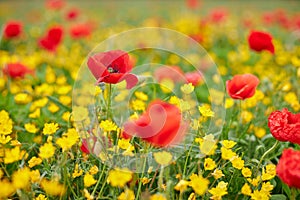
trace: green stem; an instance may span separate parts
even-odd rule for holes
[[[192,144],[189,149],[188,153],[186,157],[183,171],[183,177],[185,177],[186,173],[185,175],[186,171],[187,165],[190,153],[192,149]]]
[[[159,192],[163,192],[162,186],[163,184],[163,180],[164,166],[161,166],[161,170],[159,174],[158,184]]]
[[[291,188],[291,193],[290,200],[296,200],[296,189],[295,188]]]
[[[146,160],[147,160],[145,156],[143,163],[142,174],[139,181],[138,189],[136,195],[136,200],[140,199],[139,198],[140,192],[141,194],[142,183],[141,179],[143,178],[145,169],[146,167]]]
[[[260,160],[257,168],[257,173],[259,169],[261,164],[262,164],[262,162],[266,156],[268,154],[275,150],[275,149],[279,143],[279,142],[277,139],[276,141],[271,148],[266,151],[262,156]]]
[[[112,86],[110,83],[108,86],[107,102],[107,119],[112,119],[111,106],[111,100],[112,90]]]
[[[104,174],[105,169],[105,165],[103,163],[103,167],[101,173],[95,186],[93,192],[92,190],[91,196],[95,196],[94,195],[98,186],[99,185],[102,178]]]

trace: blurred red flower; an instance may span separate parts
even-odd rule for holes
[[[268,119],[268,125],[273,136],[275,138],[280,141],[288,141],[293,143],[300,144],[300,113],[296,114],[289,112],[287,108],[285,108],[281,111],[275,111],[271,113]]]
[[[228,13],[227,9],[223,8],[215,8],[217,9],[213,9],[210,13],[209,16],[209,20],[215,23],[217,23],[224,22],[226,19],[228,15]]]
[[[188,8],[192,9],[196,9],[199,5],[199,0],[186,0],[186,4]]]
[[[252,31],[248,37],[248,41],[249,45],[250,48],[255,51],[260,52],[264,50],[271,52],[273,55],[275,50],[274,47],[274,46],[272,42],[272,37],[269,33],[257,31]]]
[[[257,85],[259,84],[259,80],[255,75],[249,74],[245,74],[241,75],[235,75],[232,79],[227,81],[226,84],[227,91],[231,98],[236,99],[240,99],[244,100],[244,99],[252,97],[255,93]]]
[[[179,68],[181,67],[175,66],[162,66],[155,70],[154,75],[155,79],[159,82],[160,82],[164,79],[169,79],[173,81],[174,82],[185,82],[184,72]]]
[[[22,28],[23,26],[21,22],[15,21],[11,21],[7,22],[4,26],[4,38],[8,38],[6,39],[18,37],[22,32]]]
[[[193,86],[197,86],[198,85],[203,81],[200,72],[196,71],[194,72],[189,72],[185,74],[185,77],[188,83],[192,83]]]
[[[113,51],[101,52],[89,57],[88,60],[87,64],[90,70],[94,76],[97,80],[97,83],[103,82],[113,84],[115,84],[125,80],[127,84],[127,89],[129,89],[133,87],[137,84],[138,80],[136,76],[136,75],[129,73],[131,70],[133,66],[129,56],[128,53],[121,50],[111,50]]]
[[[167,147],[175,144],[181,141],[185,133],[187,127],[185,123],[183,125],[181,112],[177,106],[164,102],[160,100],[156,100],[150,103],[145,113],[138,119],[134,121],[129,121],[124,124],[124,128],[123,137],[128,138],[135,136],[140,138],[148,142],[154,146],[159,147]]]
[[[91,27],[90,25],[86,23],[81,23],[83,24],[75,24],[72,26],[71,26],[70,30],[70,34],[72,38],[76,39],[77,38],[81,38],[88,37],[91,33]]]
[[[276,171],[279,178],[290,187],[300,188],[300,164],[299,166],[300,160],[300,151],[298,151],[294,150],[290,148],[288,149],[284,149],[281,158],[280,158],[276,168]]]
[[[39,42],[39,46],[49,51],[55,51],[58,45],[61,43],[63,35],[63,31],[62,27],[58,26],[57,26],[50,28],[47,32],[46,36],[42,37],[38,42]]]
[[[18,78],[18,77],[22,78],[27,74],[33,74],[33,71],[31,70],[26,66],[21,63],[17,62],[18,63],[11,63],[7,64],[3,70],[3,73],[11,77],[12,78]]]
[[[66,19],[72,21],[70,20],[75,20],[78,16],[80,13],[78,9],[77,8],[73,8],[69,10],[66,14]]]
[[[46,0],[46,8],[53,10],[59,10],[65,6],[65,0]]]

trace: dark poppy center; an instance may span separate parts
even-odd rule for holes
[[[111,65],[109,65],[107,69],[109,73],[118,73],[119,71],[116,66],[114,67]]]

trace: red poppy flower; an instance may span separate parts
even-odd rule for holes
[[[70,29],[70,33],[71,37],[75,39],[77,38],[81,38],[88,37],[91,33],[91,28],[88,24],[84,23],[82,24],[77,24],[73,25]]]
[[[250,48],[255,51],[260,52],[264,50],[271,52],[273,54],[275,50],[274,51],[274,46],[272,42],[272,37],[269,33],[257,31],[252,31],[248,37],[248,41],[249,45]]]
[[[240,99],[244,100],[244,99],[252,97],[255,94],[256,88],[259,83],[259,79],[255,76],[251,74],[245,74],[241,75],[235,75],[232,79],[227,81],[226,84],[227,91],[231,98],[236,99]]]
[[[63,0],[46,0],[46,8],[53,10],[59,10],[63,8],[65,4],[65,1]]]
[[[195,86],[199,85],[202,81],[202,77],[200,73],[201,72],[196,71],[194,72],[189,72],[185,74],[185,77],[188,83],[192,83],[193,86]]]
[[[90,70],[96,79],[97,79],[97,83],[103,82],[113,84],[115,84],[125,80],[127,84],[127,89],[129,89],[133,87],[137,84],[138,80],[136,76],[134,74],[128,73],[130,72],[132,68],[132,64],[129,56],[128,53],[120,50],[113,50],[111,51],[98,53],[94,55],[89,57],[88,60],[87,64]]]
[[[33,74],[33,71],[31,70],[27,67],[21,63],[11,63],[7,64],[3,70],[3,73],[13,78],[18,78],[18,77],[22,78],[27,74]]]
[[[177,66],[162,66],[155,70],[154,75],[155,79],[159,82],[160,82],[164,79],[169,79],[173,81],[174,82],[185,82],[185,79],[183,71]]]
[[[300,164],[299,166],[300,160],[300,151],[292,150],[294,149],[288,148],[290,149],[285,149],[282,154],[281,158],[280,158],[276,168],[276,171],[279,178],[290,187],[300,188]]]
[[[57,26],[50,28],[47,32],[46,36],[42,37],[39,41],[39,46],[49,51],[55,51],[58,45],[61,43],[63,35],[63,30],[60,26]]]
[[[77,8],[73,8],[69,10],[66,14],[66,19],[69,20],[73,20],[77,18],[80,12],[79,11]]]
[[[285,108],[281,111],[275,111],[271,113],[268,119],[268,125],[273,136],[275,138],[280,141],[288,141],[294,143],[300,144],[300,113],[296,114],[294,114],[288,111],[289,110]]]
[[[226,18],[228,15],[228,11],[224,8],[217,8],[213,10],[210,13],[209,18],[212,22],[216,23],[220,23],[226,20]]]
[[[164,102],[160,100],[154,100],[149,106],[144,114],[138,119],[134,121],[129,121],[124,124],[124,131],[123,135],[126,139],[131,136],[135,136],[140,138],[148,142],[154,146],[159,147],[167,147],[175,144],[181,141],[185,133],[186,129],[186,124],[182,124],[182,116],[179,108],[174,105]]]
[[[199,4],[198,0],[186,0],[186,4],[188,8],[192,9],[196,9],[199,5]]]
[[[22,26],[23,26],[21,22],[15,21],[11,21],[7,22],[4,26],[4,37],[8,39],[10,38],[14,38],[19,36],[22,32]]]

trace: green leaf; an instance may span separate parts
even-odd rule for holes
[[[275,194],[277,195],[272,195],[270,199],[273,200],[285,200],[288,198],[284,195],[280,194]]]

